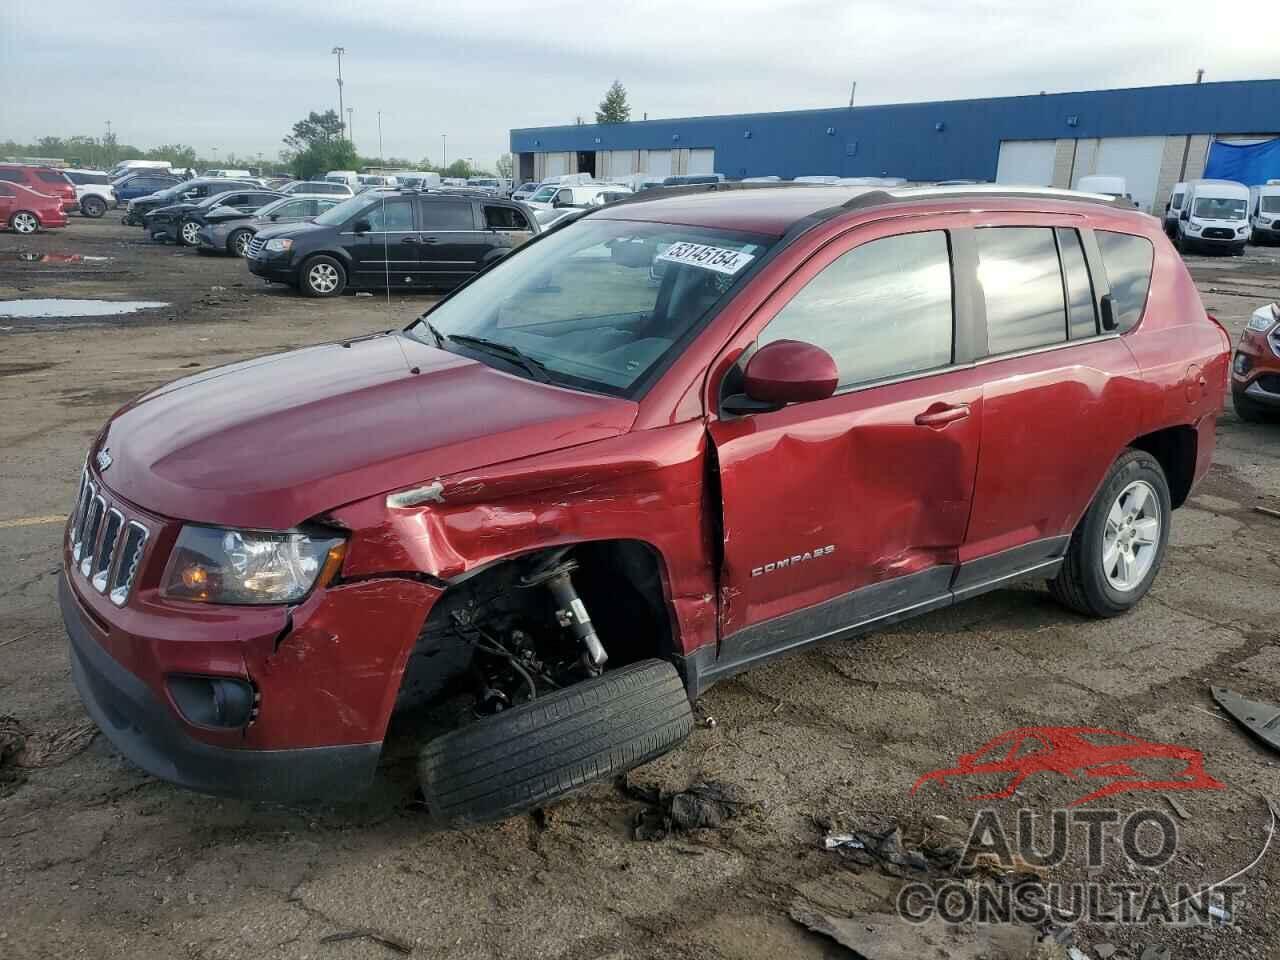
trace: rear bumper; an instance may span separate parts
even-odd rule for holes
[[[150,774],[200,792],[268,800],[293,800],[350,795],[365,788],[374,776],[382,742],[272,750],[227,748],[198,741],[187,735],[148,685],[110,656],[91,636],[73,591],[64,575],[59,582],[59,603],[69,639],[73,680],[87,711],[104,734],[126,758]]]

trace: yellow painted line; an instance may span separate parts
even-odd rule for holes
[[[12,528],[64,522],[66,519],[66,515],[49,515],[43,516],[11,519],[9,520],[0,520],[0,528]]]

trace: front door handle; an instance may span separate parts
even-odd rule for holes
[[[407,245],[416,245],[421,242],[418,237],[414,236],[409,236],[404,238],[401,242]]]
[[[932,427],[942,427],[952,422],[967,418],[971,412],[968,404],[960,404],[935,404],[926,411],[916,415],[914,422],[918,425]]]
[[[440,242],[439,237],[429,236],[427,237],[422,237],[420,242],[424,244],[436,244]]]

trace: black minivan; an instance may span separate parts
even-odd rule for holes
[[[523,204],[474,194],[401,190],[369,190],[329,209],[312,222],[260,229],[245,253],[250,272],[269,281],[286,283],[313,297],[334,296],[349,288],[424,287],[449,288],[465,281],[539,232],[538,223]]]

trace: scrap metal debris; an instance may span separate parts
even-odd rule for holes
[[[367,928],[361,928],[332,934],[321,937],[319,943],[328,944],[359,939],[366,939],[388,948],[402,955],[410,955],[413,951],[413,946],[404,941],[390,935]]]
[[[620,785],[624,793],[645,803],[647,807],[636,814],[633,824],[635,840],[660,841],[672,833],[707,828],[718,828],[725,822],[758,808],[758,804],[735,785],[716,780],[700,781],[679,792],[668,792],[655,787],[647,787],[631,783],[627,778],[622,778]]]
[[[1060,945],[1040,944],[1037,931],[1031,927],[1008,925],[961,926],[948,924],[935,916],[924,923],[905,923],[898,915],[877,913],[856,913],[847,917],[833,916],[814,908],[799,898],[790,905],[789,914],[793,920],[814,932],[830,938],[866,960],[920,960],[927,957],[939,960],[1029,960],[1040,957],[1067,957]]]
[[[1280,750],[1280,705],[1259,701],[1250,700],[1227,688],[1215,686],[1212,689],[1213,696],[1218,705],[1250,732],[1273,749]]]

